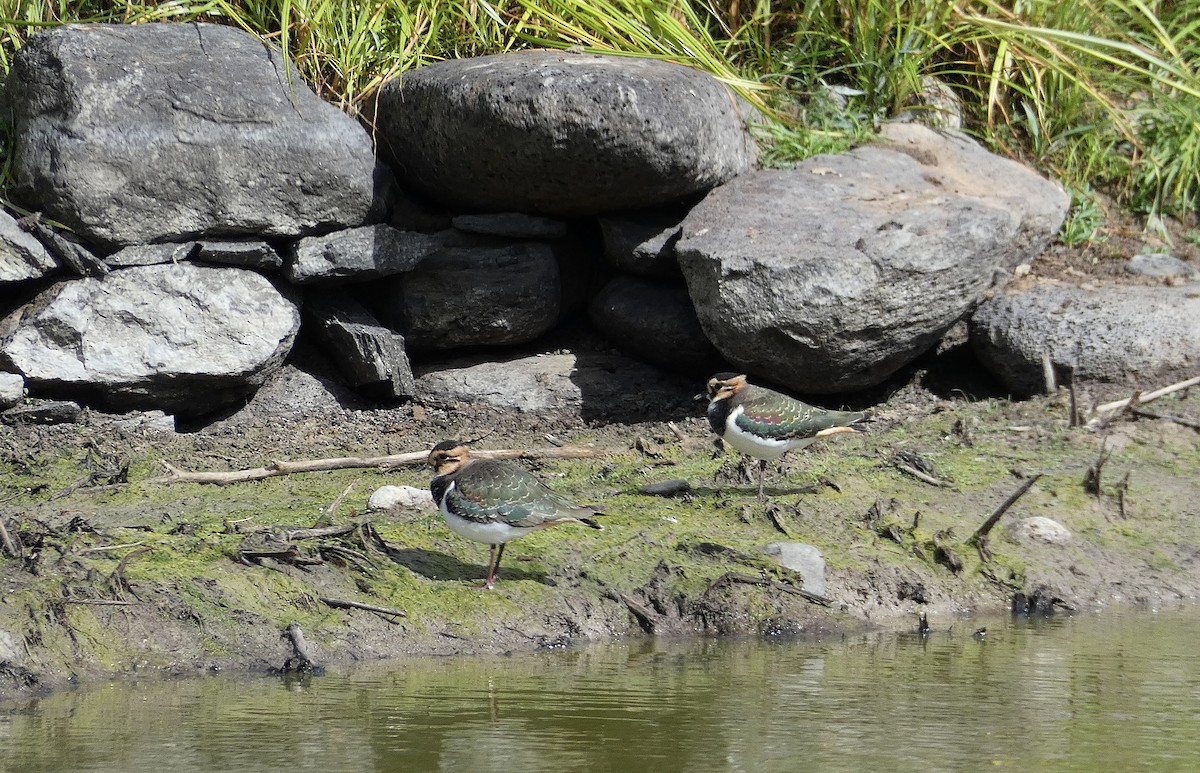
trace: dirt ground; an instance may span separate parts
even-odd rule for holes
[[[81,681],[148,673],[173,675],[290,668],[426,654],[460,654],[560,646],[570,642],[645,635],[821,635],[868,626],[915,628],[923,615],[934,627],[975,612],[1008,609],[1016,600],[1036,614],[1101,609],[1113,603],[1158,605],[1194,602],[1200,588],[1200,432],[1185,423],[1200,418],[1200,389],[1183,390],[1145,407],[1166,418],[1089,412],[1097,402],[1126,396],[1102,385],[1082,386],[1074,396],[1090,424],[1070,426],[1069,393],[1013,402],[974,364],[960,330],[941,346],[879,389],[845,399],[874,413],[872,432],[792,456],[770,472],[768,507],[755,504],[753,466],[715,449],[695,393],[703,382],[681,376],[660,390],[607,410],[534,415],[469,405],[369,405],[337,385],[318,356],[303,350],[241,409],[228,417],[175,433],[154,416],[87,413],[78,425],[25,424],[0,428],[0,496],[8,538],[0,563],[0,699]],[[483,449],[587,448],[587,458],[521,460],[563,493],[606,506],[604,532],[558,530],[513,544],[495,591],[472,590],[486,565],[486,548],[457,539],[431,510],[366,511],[369,492],[387,483],[426,487],[429,473],[416,463],[381,469],[342,467],[222,486],[153,482],[168,469],[236,471],[296,460],[419,453],[447,438],[476,439]],[[1145,246],[1147,237],[1128,228],[1083,251],[1055,247],[1031,266],[1032,276],[1058,281],[1143,282],[1121,272],[1122,260]],[[802,594],[803,579],[763,558],[760,547],[775,540],[816,544],[827,562],[823,600]],[[1011,530],[1031,515],[1053,518],[1071,533],[1059,543]],[[1042,476],[1002,516],[981,547],[971,537],[988,516],[1033,475]],[[607,346],[593,335],[570,331],[543,345],[549,352]],[[642,484],[687,479],[690,491],[671,499],[638,493]],[[1176,256],[1200,264],[1187,224],[1176,224]],[[296,530],[347,526],[340,534],[296,536]]]

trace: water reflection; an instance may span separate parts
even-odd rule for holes
[[[1188,769],[1200,759],[1200,659],[1194,644],[1200,631],[1200,609],[1177,613],[1104,615],[1029,622],[988,621],[988,635],[980,640],[967,622],[925,638],[891,634],[812,642],[736,641],[642,642],[512,657],[421,659],[297,682],[216,678],[177,682],[111,685],[0,708],[0,768],[11,771],[269,770],[570,771],[888,771]]]

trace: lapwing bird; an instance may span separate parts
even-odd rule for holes
[[[718,373],[707,382],[707,396],[710,402],[706,413],[712,430],[734,449],[759,460],[758,502],[765,502],[764,481],[767,462],[777,459],[790,450],[804,447],[825,436],[845,432],[866,431],[858,424],[866,419],[866,413],[834,411],[816,407],[767,388],[750,385],[744,374]]]
[[[434,446],[426,462],[436,473],[429,488],[450,529],[458,535],[491,546],[487,578],[480,587],[493,588],[506,543],[536,530],[567,523],[581,523],[595,529],[604,528],[590,518],[598,513],[592,508],[576,504],[553,491],[533,475],[517,465],[505,461],[471,458],[468,446],[463,441],[446,441]]]

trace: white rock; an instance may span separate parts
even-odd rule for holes
[[[1034,516],[1013,522],[1008,529],[1008,535],[1015,542],[1026,545],[1039,543],[1046,544],[1065,544],[1073,538],[1068,529],[1052,518],[1041,516]]]
[[[432,495],[429,490],[405,485],[400,486],[389,485],[378,488],[371,496],[368,501],[368,509],[374,511],[389,510],[395,508],[406,508],[431,509],[435,507]]]

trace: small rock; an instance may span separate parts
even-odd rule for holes
[[[689,482],[684,479],[672,479],[672,480],[650,483],[642,486],[637,490],[642,494],[656,496],[671,497],[687,493],[691,490]]]
[[[1071,540],[1072,536],[1069,530],[1054,519],[1043,516],[1033,516],[1013,522],[1008,528],[1008,536],[1015,542],[1026,545],[1037,544],[1065,544]]]
[[[819,549],[809,544],[792,542],[777,542],[766,545],[761,551],[772,557],[782,566],[797,572],[804,578],[804,590],[820,596],[825,596],[825,563]]]
[[[1200,270],[1171,255],[1159,253],[1138,254],[1125,263],[1124,269],[1127,273],[1144,276],[1166,278],[1178,278],[1190,281],[1200,280]]]
[[[19,404],[23,398],[25,385],[24,379],[20,374],[0,372],[0,408],[8,408]]]
[[[373,492],[368,501],[368,510],[375,511],[382,511],[397,508],[429,509],[436,508],[431,492],[426,489],[403,485],[399,486],[391,485],[385,485]]]

